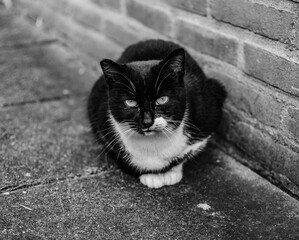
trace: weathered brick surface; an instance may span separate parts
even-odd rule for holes
[[[63,14],[61,14],[54,9],[49,7],[50,5],[45,4],[41,2],[37,1],[18,0],[22,7],[27,7],[30,9],[29,14],[32,18],[42,17],[45,25],[54,29],[58,33],[59,37],[64,38],[68,45],[74,46],[74,50],[78,49],[82,53],[84,52],[88,57],[92,59],[89,63],[96,64],[93,66],[98,66],[98,62],[94,61],[106,57],[116,58],[119,54],[121,50],[119,46],[114,43],[110,41],[108,42],[101,34],[97,34],[93,31],[89,31],[89,29],[79,24],[73,24],[74,20],[71,19]]]
[[[249,44],[245,44],[244,48],[245,68],[245,72],[254,77],[262,80],[266,82],[287,92],[294,94],[295,96],[299,96],[299,83],[298,79],[299,73],[299,65],[286,59],[276,55],[275,54],[255,46]]]
[[[207,72],[208,76],[220,80],[224,85],[228,93],[228,99],[236,108],[246,112],[251,118],[256,119],[260,122],[268,126],[276,127],[276,128],[280,127],[281,118],[281,114],[285,106],[283,102],[275,96],[275,92],[257,84],[250,83],[250,80],[244,76],[241,77],[225,74],[217,69],[213,69],[215,70]]]
[[[206,16],[207,14],[207,0],[165,0],[166,3],[175,7],[188,11],[196,13],[200,15]]]
[[[235,113],[229,112],[225,115],[224,121],[228,122],[221,124],[224,125],[220,129],[222,135],[228,140],[233,143],[242,150],[249,154],[252,158],[268,167],[268,168],[280,173],[288,176],[291,180],[297,184],[299,184],[299,177],[297,169],[299,161],[298,160],[298,152],[293,151],[279,143],[276,139],[265,131],[260,130],[248,123],[244,120],[240,120]]]
[[[185,45],[189,46],[195,50],[200,52],[211,56],[231,64],[236,65],[237,63],[237,52],[238,44],[236,40],[217,33],[211,31],[198,25],[194,25],[190,23],[185,21],[180,20],[175,23],[175,38]]]
[[[295,139],[295,140],[299,142],[299,105],[297,108],[291,107],[287,109],[288,114],[285,120],[286,122],[286,127],[289,132]]]
[[[121,0],[91,0],[95,3],[101,7],[109,8],[109,9],[117,11],[121,11]]]
[[[44,0],[42,4],[43,4],[44,8],[48,8],[50,12],[50,9],[56,12],[57,13],[60,13],[67,18],[70,19],[77,21],[79,23],[84,26],[95,30],[101,32],[102,30],[102,24],[104,20],[98,7],[95,7],[98,5],[93,4],[88,1],[86,1],[83,5],[81,1],[77,0],[61,0],[57,2],[49,0]],[[22,1],[26,2],[26,0],[19,0]],[[56,14],[52,17],[58,16]]]
[[[130,0],[126,2],[127,14],[131,17],[137,20],[142,23],[146,26],[155,30],[160,33],[164,35],[169,35],[172,30],[171,18],[173,18],[171,16],[162,9],[158,8],[153,5],[149,6],[137,1]]]
[[[141,39],[137,36],[137,35],[130,31],[128,31],[128,26],[127,29],[124,29],[124,27],[111,21],[107,20],[105,23],[105,34],[115,41],[116,42],[125,47]]]
[[[150,32],[145,29],[142,27],[131,24],[121,20],[123,20],[124,19],[120,19],[118,20],[123,22],[121,24],[117,21],[106,20],[105,24],[105,34],[117,43],[122,46],[125,47],[131,44],[148,38],[148,36],[152,36],[152,38],[159,38],[158,33],[157,35],[154,31]]]
[[[284,42],[287,41],[291,33],[293,24],[294,14],[290,13],[290,12],[275,8],[271,6],[268,6],[267,0],[262,3],[249,0],[211,0],[211,13],[214,18],[221,21],[230,23],[237,26],[248,29],[259,34],[266,36],[273,39],[279,40]]]
[[[295,34],[294,39],[294,43],[298,50],[299,48],[299,18],[297,18],[295,22],[295,26],[293,32],[294,30],[294,36]]]

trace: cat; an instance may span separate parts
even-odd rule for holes
[[[172,185],[180,182],[183,176],[183,164],[188,160],[204,149],[209,139],[221,120],[222,107],[226,97],[226,92],[223,86],[216,80],[207,78],[199,66],[186,50],[179,45],[170,41],[158,40],[146,40],[127,47],[116,62],[108,59],[103,59],[100,63],[103,74],[93,86],[88,101],[88,115],[91,127],[98,140],[105,143],[106,147],[123,170],[139,178],[140,182],[150,188],[159,188],[166,185]]]

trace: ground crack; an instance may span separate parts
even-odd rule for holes
[[[56,101],[72,98],[74,96],[71,94],[66,94],[64,95],[60,95],[56,96],[46,97],[35,99],[18,102],[6,103],[5,103],[2,105],[3,109],[5,107],[10,107],[21,106],[29,104],[33,104],[40,103]],[[76,94],[76,98],[84,97],[87,95],[87,91],[86,93]]]
[[[10,193],[13,192],[24,189],[28,189],[33,187],[46,185],[51,184],[56,182],[56,183],[74,179],[84,179],[84,178],[100,176],[111,173],[111,172],[115,172],[115,168],[114,170],[112,169],[113,170],[108,170],[92,172],[87,174],[86,173],[73,175],[67,177],[55,178],[49,179],[42,181],[34,181],[29,183],[25,183],[20,185],[16,184],[17,185],[8,185],[0,188],[0,194]]]

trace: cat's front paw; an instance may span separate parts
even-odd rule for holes
[[[181,167],[176,167],[171,170],[163,174],[144,174],[139,177],[141,183],[145,185],[150,188],[158,188],[162,187],[166,185],[173,185],[181,181],[182,177],[183,176]]]
[[[164,179],[162,174],[144,174],[139,177],[140,181],[143,185],[145,185],[150,188],[159,188],[165,185],[164,183]]]

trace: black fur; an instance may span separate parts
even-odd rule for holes
[[[196,140],[207,137],[215,130],[221,119],[222,106],[226,96],[223,86],[215,80],[206,78],[202,70],[191,56],[178,45],[169,41],[157,40],[148,40],[129,46],[116,62],[106,59],[100,62],[104,73],[95,84],[92,88],[88,103],[88,114],[91,126],[98,140],[103,140],[117,159],[120,166],[126,171],[136,176],[149,171],[140,171],[127,163],[124,157],[127,153],[120,145],[117,141],[113,141],[114,136],[108,117],[108,111],[110,111],[114,118],[119,122],[130,121],[130,125],[135,129],[142,134],[142,129],[157,115],[162,114],[175,120],[173,124],[173,128],[177,128],[184,115],[187,106],[189,115],[186,129],[190,136],[189,142],[191,143]],[[158,106],[154,104],[156,99],[165,95],[170,96],[170,102],[164,105]],[[123,104],[125,99],[132,99],[138,101],[138,107],[128,108]],[[146,61],[149,60],[159,60],[159,62],[155,62],[150,65],[141,65],[136,67],[132,62]],[[132,83],[133,83],[136,93],[132,93]],[[172,162],[181,162],[181,159],[176,159]],[[159,90],[156,89],[160,83]],[[174,164],[170,164],[169,168],[173,166]],[[160,171],[165,172],[165,168]]]

